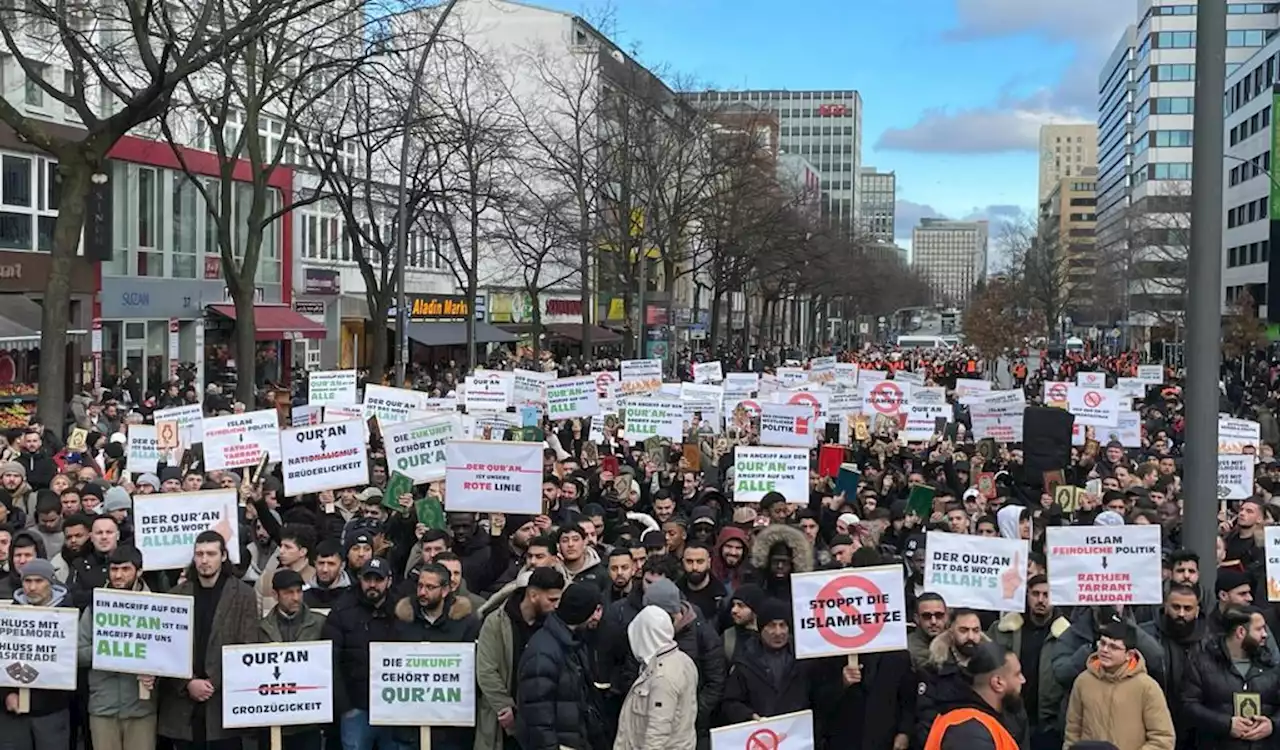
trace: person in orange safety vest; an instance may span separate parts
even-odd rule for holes
[[[948,710],[940,713],[933,723],[923,750],[1018,750],[1020,744],[1001,722],[1001,715],[1018,713],[1022,687],[1025,681],[1018,655],[996,642],[981,643],[964,669],[971,682],[972,692],[963,699],[948,706]]]

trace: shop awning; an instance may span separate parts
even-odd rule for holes
[[[325,326],[315,322],[286,306],[280,305],[259,305],[254,306],[255,339],[261,341],[295,340],[304,339],[324,339],[328,335]],[[219,304],[207,307],[211,312],[234,321],[237,318],[234,305]]]
[[[27,344],[38,344],[41,338],[42,306],[25,296],[15,295],[0,295],[0,345]],[[86,330],[68,330],[68,336],[81,336],[87,334]]]
[[[582,340],[582,328],[581,324],[565,323],[557,323],[544,326],[549,336],[555,337],[580,344]],[[592,330],[592,346],[619,344],[623,341],[623,336],[613,330],[596,325]]]
[[[467,323],[463,321],[442,321],[440,322],[410,322],[408,326],[408,335],[411,340],[423,346],[452,346],[465,345],[467,340]],[[518,337],[487,323],[475,321],[475,343],[508,343],[517,341]],[[395,332],[395,323],[391,322],[387,325],[391,331]]]

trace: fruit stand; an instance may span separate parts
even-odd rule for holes
[[[34,381],[38,369],[39,353],[37,349],[23,350],[0,351],[0,429],[27,426],[30,417],[36,410],[39,386]]]

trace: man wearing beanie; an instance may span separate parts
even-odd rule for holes
[[[27,472],[24,466],[16,461],[8,461],[0,464],[0,487],[10,494],[9,506],[23,517],[21,522],[25,525],[26,519],[34,517],[34,492],[32,488],[27,482]]]
[[[758,585],[749,583],[739,587],[730,598],[729,617],[733,623],[721,633],[727,664],[733,663],[737,645],[758,636],[757,612],[766,595]]]
[[[598,585],[584,582],[573,584],[564,589],[558,608],[546,617],[542,627],[530,639],[519,661],[516,685],[515,735],[523,750],[556,750],[561,747],[576,750],[607,750],[611,746],[602,713],[593,698],[593,681],[608,682],[608,675],[594,675],[584,641],[586,631],[596,628],[601,614],[601,593]]]
[[[791,642],[791,615],[789,603],[767,596],[758,604],[756,619],[760,629],[759,637],[737,645],[734,664],[725,686],[721,715],[725,723],[737,723],[749,721],[756,717],[768,717],[812,709],[814,660],[796,660]]]
[[[72,691],[30,689],[29,712],[18,715],[18,690],[11,688],[0,688],[4,704],[0,714],[0,743],[33,750],[66,750],[70,742],[70,721],[69,708]],[[21,568],[22,590],[14,594],[14,602],[19,606],[58,607],[66,596],[66,589],[56,582],[53,566],[47,559],[37,558],[28,562]]]

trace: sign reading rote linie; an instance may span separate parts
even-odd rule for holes
[[[1025,601],[1027,542],[1023,540],[967,536],[942,532],[930,531],[927,536],[925,578],[925,589],[940,594],[949,606],[990,611],[1018,611]]]
[[[1057,606],[1071,606],[1160,604],[1162,597],[1161,544],[1161,528],[1156,525],[1127,525],[1123,526],[1052,527],[1047,530],[1046,547],[1051,600]]]
[[[455,413],[429,419],[395,424],[382,429],[383,442],[386,447],[388,468],[411,478],[416,485],[443,479],[446,473],[447,461],[445,447],[450,441],[461,438],[463,433],[461,416]]]
[[[907,639],[903,571],[900,565],[892,565],[795,574],[791,575],[795,654],[798,659],[907,649]]]
[[[237,490],[231,489],[169,494],[136,495],[134,499],[135,541],[143,556],[145,571],[183,568],[190,563],[196,538],[200,533],[210,530],[218,532],[227,542],[228,555],[233,564],[239,564],[240,546],[238,542],[239,520]]]
[[[222,719],[224,728],[247,728],[331,723],[333,719],[332,672],[333,657],[331,641],[310,641],[306,642],[222,646],[223,698]]]
[[[192,651],[193,597],[99,588],[93,591],[92,622],[92,666],[94,670],[185,679],[192,678]]]
[[[447,444],[446,500],[449,511],[537,514],[542,512],[541,484],[543,443],[480,441],[454,441]]]
[[[284,430],[281,435],[282,466],[285,494],[291,496],[362,485],[368,483],[367,452],[365,445],[365,425],[357,420]]]
[[[400,643],[377,642],[370,644],[369,707],[369,721],[371,725],[432,726],[473,726],[475,721],[476,692],[475,669],[475,645],[471,643]]]
[[[79,611],[73,608],[52,608],[21,606],[0,606],[0,688],[26,688],[56,690],[75,690],[77,681],[77,634]]]

